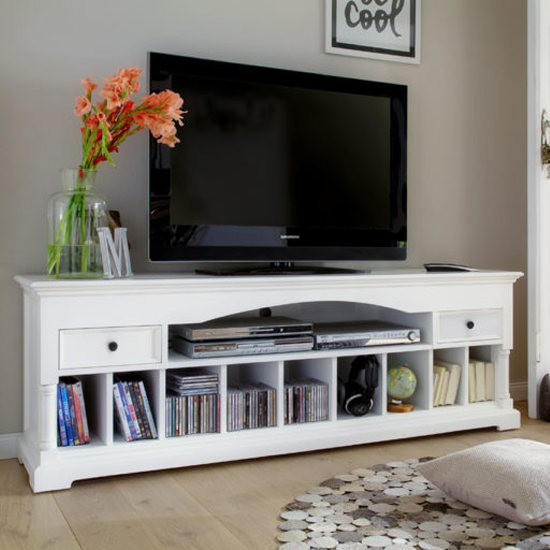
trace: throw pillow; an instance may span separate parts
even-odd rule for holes
[[[486,443],[419,464],[416,469],[427,479],[442,491],[458,500],[525,525],[543,525],[550,522],[550,445],[534,441],[517,438]]]

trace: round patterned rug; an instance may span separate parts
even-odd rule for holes
[[[459,502],[441,492],[416,471],[415,466],[428,458],[386,463],[359,469],[327,480],[299,496],[282,511],[279,527],[279,550],[335,549],[342,550],[487,550],[491,549],[550,550],[550,527],[528,527]]]

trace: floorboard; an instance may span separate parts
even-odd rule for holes
[[[25,469],[15,460],[0,460],[0,550],[29,550],[51,548],[58,550],[105,550],[127,548],[138,550],[174,549],[191,550],[276,550],[278,516],[284,506],[309,488],[335,475],[349,472],[356,468],[396,460],[427,456],[439,456],[488,441],[518,437],[538,440],[550,444],[550,424],[526,417],[526,402],[517,405],[522,412],[522,429],[500,432],[493,429],[487,429],[276,457],[76,482],[70,490],[34,495],[30,489]]]
[[[81,548],[73,534],[71,527],[56,504],[54,493],[34,494],[29,486],[27,473],[17,460],[0,460],[0,548],[8,550],[45,549],[68,550],[77,550]]]

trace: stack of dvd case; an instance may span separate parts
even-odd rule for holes
[[[71,446],[87,444],[90,441],[90,437],[85,404],[81,381],[77,378],[71,377],[60,378],[57,388],[58,437],[58,446]]]
[[[220,412],[219,379],[218,374],[199,369],[187,369],[178,371],[168,371],[166,378],[167,391],[166,402],[166,437],[171,437],[204,433],[215,433],[220,431]]]
[[[261,383],[251,383],[228,386],[227,394],[227,430],[230,431],[268,427],[272,427],[276,425],[276,390],[268,385]]]
[[[322,421],[328,419],[328,384],[322,381],[311,378],[306,379],[288,380],[285,383],[285,424],[289,424]]]
[[[143,381],[139,379],[128,378],[122,379],[118,378],[113,385],[113,393],[115,414],[115,418],[119,433],[128,441],[132,441],[142,439],[154,439],[158,436],[154,419]]]

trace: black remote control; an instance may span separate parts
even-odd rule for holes
[[[458,264],[446,263],[425,263],[424,268],[429,272],[476,272],[478,269],[467,266]]]

